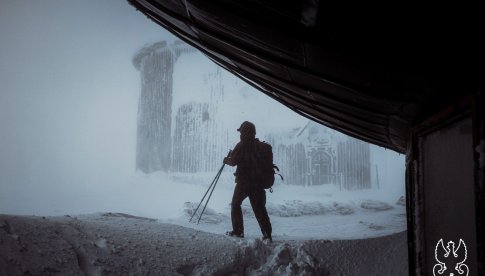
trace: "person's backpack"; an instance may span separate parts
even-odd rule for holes
[[[260,184],[263,189],[270,189],[270,192],[272,192],[272,187],[274,183],[275,179],[275,174],[277,174],[275,170],[279,171],[278,167],[273,164],[273,157],[272,146],[264,141],[262,142],[256,138],[255,150],[256,149],[256,162],[254,169],[257,180]]]

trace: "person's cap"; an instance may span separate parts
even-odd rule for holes
[[[252,123],[248,121],[244,121],[241,125],[237,130],[238,131],[242,133],[247,132],[257,133],[256,132],[255,125]]]

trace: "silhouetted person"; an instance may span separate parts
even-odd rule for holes
[[[240,141],[235,147],[229,156],[224,159],[224,163],[231,166],[237,166],[235,174],[235,180],[236,184],[231,204],[231,217],[233,230],[226,233],[229,236],[244,237],[244,233],[243,218],[241,206],[244,199],[248,197],[250,201],[253,211],[261,229],[263,236],[263,240],[267,240],[272,241],[272,228],[266,208],[266,193],[259,183],[258,175],[254,173],[254,168],[255,164],[254,160],[256,153],[256,143],[259,141],[255,138],[256,132],[255,126],[252,122],[244,121],[238,130],[240,133]]]

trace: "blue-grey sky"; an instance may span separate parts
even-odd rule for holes
[[[92,172],[87,164],[100,170],[134,170],[137,100],[139,93],[139,74],[130,62],[133,54],[143,46],[163,39],[174,40],[173,36],[150,20],[125,1],[118,0],[60,1],[47,0],[39,1],[9,1],[1,0],[0,6],[0,185],[22,185],[22,183],[43,180],[47,182],[70,180],[73,175]]]

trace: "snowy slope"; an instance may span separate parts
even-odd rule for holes
[[[70,275],[251,275],[407,275],[407,252],[405,232],[377,238],[357,240],[300,240],[277,240],[271,244],[265,244],[256,238],[237,239],[170,224],[160,223],[158,220],[118,213],[98,213],[93,215],[45,217],[0,215],[0,275],[17,275],[24,274],[43,275],[47,274]]]
[[[212,173],[195,175],[139,174],[126,180],[108,181],[101,185],[87,183],[74,189],[70,186],[56,186],[55,193],[41,185],[13,185],[0,190],[0,213],[9,215],[0,215],[0,275],[34,274],[83,275],[147,275],[219,275],[237,274],[272,275],[304,275],[304,271],[318,275],[407,275],[406,222],[405,207],[400,199],[402,192],[398,189],[340,191],[336,186],[304,187],[290,186],[277,183],[273,193],[267,193],[267,207],[273,227],[274,244],[266,245],[260,242],[261,232],[247,200],[243,203],[245,240],[232,239],[223,235],[231,226],[229,205],[234,187],[232,170],[224,172],[199,224],[187,221],[214,177]]]

